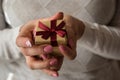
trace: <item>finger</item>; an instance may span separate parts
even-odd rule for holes
[[[59,56],[55,57],[57,60],[57,64],[50,67],[51,70],[59,71],[60,70],[63,63],[63,56]]]
[[[59,12],[57,13],[51,17],[48,18],[38,19],[37,22],[39,21],[43,21],[52,20],[58,20],[63,19],[63,15],[64,17],[63,12]]]
[[[54,15],[55,16],[50,17],[50,20],[56,20],[63,19],[63,12],[59,12]]]
[[[22,47],[31,47],[33,44],[33,31],[35,26],[30,25],[26,24],[27,25],[24,25],[20,31],[20,32],[16,40],[16,42],[17,46]]]
[[[44,55],[47,56],[43,58],[42,56],[43,60],[46,60],[52,58],[56,58],[57,60],[57,64],[52,64],[54,65],[49,68],[52,70],[59,71],[63,63],[63,58],[65,57],[61,56],[57,56],[55,57],[48,55]]]
[[[71,60],[73,60],[76,56],[76,50],[74,50],[66,46],[60,45],[59,46],[59,50],[60,50],[62,55],[65,57],[66,57]]]
[[[75,40],[72,39],[74,38],[70,38],[69,40],[68,38],[68,47],[69,47],[75,50],[76,48],[76,44]]]
[[[28,47],[32,47],[33,45],[33,40],[32,42],[31,38],[26,37],[18,36],[16,40],[16,43],[18,47],[26,47],[24,48]]]
[[[48,54],[52,52],[53,50],[52,46],[47,44],[43,44],[45,45],[41,45],[37,46],[35,45],[31,47],[25,48],[21,47],[23,48],[20,48],[22,53],[26,56],[32,56],[41,55],[39,56],[43,55],[41,56],[45,58],[44,56],[46,56],[41,54]]]
[[[64,57],[62,56],[57,56],[56,58],[58,61],[57,65],[55,66],[57,71],[59,71],[63,63],[63,61]]]
[[[53,51],[53,47],[50,45],[46,45],[48,46],[42,47],[44,48],[44,52],[48,53],[52,53]]]
[[[47,69],[43,69],[43,73],[44,72],[49,75],[54,77],[58,77],[59,76],[58,72],[53,70]]]
[[[32,69],[42,69],[49,68],[49,67],[57,64],[57,60],[55,58],[46,60],[39,60],[33,57],[27,56],[25,56],[27,65]]]
[[[51,59],[53,56],[50,54],[41,54],[40,57],[42,57],[43,60]]]

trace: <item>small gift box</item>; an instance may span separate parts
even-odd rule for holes
[[[65,22],[62,20],[53,20],[49,21],[39,21],[36,25],[35,29],[34,30],[34,40],[36,45],[45,44],[51,44],[53,47],[53,53],[52,54],[54,55],[61,56],[61,54],[58,48],[59,43],[60,44],[65,45],[67,45],[67,34],[65,28]]]

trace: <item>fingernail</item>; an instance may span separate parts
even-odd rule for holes
[[[56,65],[57,64],[57,60],[56,59],[52,59],[50,62],[50,65]]]
[[[59,76],[55,73],[51,75],[54,77],[58,77]]]
[[[27,47],[32,47],[32,45],[30,41],[29,40],[27,41],[26,42]]]
[[[44,54],[43,54],[40,56],[44,59],[43,60],[47,59],[47,56]]]
[[[53,49],[51,45],[49,45],[45,47],[44,50],[45,52],[50,53],[54,50]]]

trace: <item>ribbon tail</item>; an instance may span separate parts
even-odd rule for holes
[[[55,31],[56,27],[56,20],[52,20],[51,23],[51,29],[54,29]]]
[[[41,37],[44,39],[48,39],[50,35],[50,32],[48,31],[40,31],[36,32],[36,35],[43,35]]]
[[[56,31],[56,32],[60,37],[64,37],[66,34],[66,30],[61,29],[61,30]]]
[[[42,29],[46,31],[49,31],[50,29],[40,21],[39,22],[38,26]]]
[[[52,34],[51,39],[51,45],[54,46],[58,46],[58,43],[56,39],[57,39],[57,37],[56,33],[52,33],[51,36]]]
[[[65,26],[65,22],[63,20],[56,28],[57,30],[58,28],[58,30],[63,28]]]
[[[50,32],[45,32],[42,36],[42,38],[47,40],[50,36]]]

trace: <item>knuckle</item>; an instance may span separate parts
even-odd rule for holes
[[[28,54],[33,55],[37,55],[44,54],[43,50],[38,46],[34,46],[34,47],[27,49],[27,54],[30,55]]]
[[[76,57],[76,55],[74,55],[70,57],[70,60],[74,60]]]
[[[73,52],[72,50],[70,54],[72,54],[68,56],[70,57],[67,57],[71,60],[74,60],[76,58],[77,54],[76,50],[73,50]]]
[[[33,70],[34,70],[34,65],[32,60],[28,58],[26,58],[26,62],[28,67]]]
[[[16,40],[16,44],[19,48],[19,43],[18,45],[19,41],[19,37],[17,37]]]
[[[44,50],[44,47],[42,46],[38,46],[38,48],[37,48],[39,52],[43,54],[44,52],[45,54]]]
[[[48,70],[44,69],[42,71],[48,75],[52,76]]]
[[[76,58],[74,57],[70,57],[70,60],[74,60]]]
[[[27,64],[30,69],[33,70],[35,69],[32,63],[28,62]]]
[[[46,61],[44,64],[45,69],[46,68],[49,68],[50,66],[50,61]]]
[[[51,64],[50,66],[50,61],[46,61],[42,63],[40,67],[42,68],[40,69],[50,68]]]
[[[72,55],[68,57],[70,61],[71,60],[74,60],[75,59],[75,55]]]
[[[47,70],[43,70],[43,72],[50,76],[54,76],[52,75],[53,73],[49,70],[45,71]]]
[[[22,53],[26,56],[28,56],[30,55],[26,52]]]
[[[26,50],[26,55],[29,56],[34,53],[35,53],[33,48],[29,48],[27,49]]]
[[[53,66],[49,68],[52,70],[57,71],[61,70],[59,69],[61,68],[54,66]]]
[[[29,54],[27,50],[23,48],[21,48],[21,52],[24,54],[22,55],[29,56]]]
[[[35,70],[35,68],[31,66],[29,67],[31,70]]]

